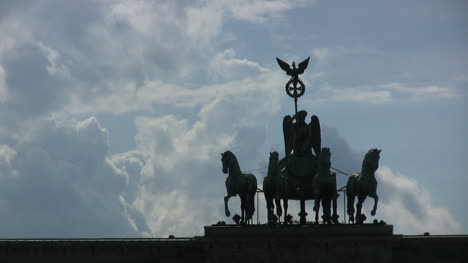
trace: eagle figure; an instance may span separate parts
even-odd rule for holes
[[[305,70],[307,68],[310,57],[309,57],[303,61],[300,63],[299,63],[297,69],[294,60],[292,63],[292,67],[287,63],[278,58],[276,58],[279,65],[286,73],[288,75],[292,77],[290,78],[294,81],[295,81],[299,80],[298,75],[303,73]]]

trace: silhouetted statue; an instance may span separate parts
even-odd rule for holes
[[[305,121],[306,115],[307,117],[307,112],[302,110],[298,112],[296,116],[292,117],[296,119],[296,121],[293,125],[294,133],[294,141],[293,150],[295,155],[300,155],[307,154],[309,149],[308,145],[310,144],[310,135],[309,128],[306,122]]]
[[[320,123],[318,118],[315,114],[311,117],[311,121],[308,125],[305,121],[307,115],[306,111],[303,110],[298,112],[297,117],[295,114],[293,117],[286,115],[283,119],[283,132],[285,147],[285,155],[288,156],[290,155],[292,150],[294,150],[295,155],[311,154],[313,149],[315,155],[318,157],[320,153],[321,145],[321,132]]]
[[[230,217],[230,213],[228,207],[228,200],[234,196],[239,195],[241,202],[241,223],[247,223],[251,220],[255,210],[254,200],[257,188],[257,182],[256,177],[252,174],[242,174],[239,164],[235,155],[231,151],[227,151],[221,154],[222,168],[223,174],[228,174],[225,185],[226,185],[227,195],[224,197],[225,211],[226,216]]]
[[[374,205],[370,215],[375,216],[379,197],[377,194],[377,182],[375,177],[375,173],[379,167],[380,154],[381,150],[376,149],[372,149],[367,152],[364,158],[362,165],[362,169],[360,174],[353,174],[349,177],[346,188],[346,193],[348,198],[347,211],[351,222],[356,221],[357,224],[361,224],[365,221],[366,217],[365,215],[361,213],[362,205],[368,195],[374,199]],[[354,200],[357,195],[358,201],[356,207],[356,215],[354,218]]]
[[[291,80],[297,82],[299,79],[298,75],[303,73],[305,70],[307,68],[310,57],[307,58],[307,59],[298,64],[298,65],[297,69],[294,60],[292,63],[292,67],[287,63],[278,58],[276,58],[279,65],[286,73],[287,75],[291,76]]]
[[[292,119],[290,115],[286,115],[283,119],[283,132],[284,140],[285,152],[285,156],[289,156],[290,155],[293,148],[293,139],[294,133],[292,125]]]
[[[314,114],[311,118],[311,122],[309,123],[310,137],[310,147],[314,150],[314,154],[318,157],[320,156],[321,144],[321,132],[320,123],[318,117]]]
[[[318,224],[318,219],[320,207],[320,201],[322,202],[323,212],[322,218],[325,224],[329,224],[333,223],[338,224],[337,203],[338,194],[336,184],[336,173],[330,173],[331,161],[331,153],[329,148],[323,148],[320,152],[318,168],[317,173],[314,178],[314,185],[315,203],[314,210],[316,213],[315,220]],[[331,215],[331,206],[333,202],[333,215]]]
[[[310,148],[310,132],[309,127],[305,121],[306,115],[307,117],[307,112],[302,110],[292,117],[292,118],[288,115],[283,118],[283,130],[285,142],[286,157],[290,154],[290,150],[288,154],[288,150],[290,149],[292,142],[292,148],[294,155],[301,155],[311,153]]]
[[[269,223],[276,223],[275,213],[274,215],[275,204],[276,204],[276,214],[277,218],[281,221],[282,211],[281,203],[281,199],[283,199],[285,213],[285,217],[287,215],[287,211],[288,205],[286,200],[287,198],[287,178],[280,176],[278,167],[279,161],[279,154],[275,151],[271,152],[270,153],[267,177],[264,178],[263,185],[263,189],[266,202],[267,210],[267,217]]]

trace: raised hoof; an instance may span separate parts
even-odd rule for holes
[[[376,215],[376,211],[374,210],[371,211],[371,216],[375,216]]]
[[[230,215],[230,212],[229,211],[225,211],[226,218],[227,217],[231,216]]]

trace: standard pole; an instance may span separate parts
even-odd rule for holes
[[[259,195],[258,197],[259,193],[258,195],[259,192],[257,192],[257,224],[259,224],[259,211],[260,213],[259,204]]]
[[[296,122],[297,124],[297,103],[298,99],[296,98],[294,98],[295,106],[295,110]]]
[[[343,208],[344,222],[345,224],[347,223],[346,216],[347,218],[346,211],[346,193],[344,190],[343,193],[344,199],[343,197],[344,203]]]

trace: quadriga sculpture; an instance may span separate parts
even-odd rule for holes
[[[323,212],[323,216],[322,216],[324,224],[329,224],[333,223],[338,224],[337,203],[338,194],[336,186],[336,173],[330,173],[331,161],[331,153],[329,148],[322,148],[320,152],[317,173],[314,178],[314,184],[315,202],[314,211],[316,212],[315,219],[316,223],[318,223],[318,219],[320,207],[320,201],[322,202]],[[331,215],[331,207],[333,203],[333,215]]]
[[[366,154],[362,164],[362,169],[360,174],[352,174],[349,178],[347,184],[346,193],[348,198],[347,211],[351,222],[361,224],[365,221],[366,217],[361,211],[363,203],[368,195],[374,199],[374,205],[370,215],[375,216],[379,197],[377,194],[377,182],[375,176],[375,171],[379,168],[380,150],[376,149],[371,149]],[[356,207],[356,215],[354,216],[355,209],[354,208],[354,200],[357,195],[358,201]]]
[[[278,167],[279,157],[278,152],[274,151],[270,153],[269,162],[267,175],[264,179],[263,184],[263,189],[267,207],[267,211],[268,223],[275,223],[275,212],[274,214],[275,205],[276,203],[276,215],[281,222],[282,210],[281,203],[281,199],[283,199],[284,208],[285,212],[285,219],[287,215],[288,204],[287,201],[287,182],[286,178],[280,175]]]
[[[257,188],[257,182],[256,177],[252,174],[242,174],[239,164],[235,155],[231,151],[227,151],[221,154],[222,168],[223,173],[229,175],[226,179],[226,185],[227,195],[224,197],[225,211],[226,216],[230,217],[230,213],[228,207],[228,200],[234,196],[239,195],[241,202],[241,223],[248,223],[249,220],[252,219],[255,209],[254,200]]]

